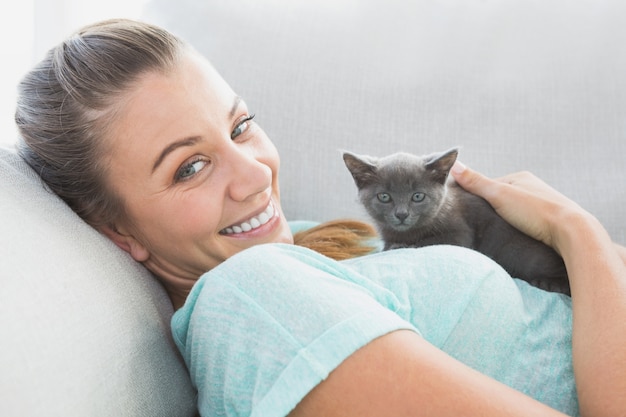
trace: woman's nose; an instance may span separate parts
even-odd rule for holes
[[[230,179],[228,192],[231,198],[236,201],[243,201],[264,191],[271,187],[272,181],[272,171],[270,167],[259,160],[254,152],[250,152],[235,146],[231,155],[231,161],[230,159],[232,177]]]

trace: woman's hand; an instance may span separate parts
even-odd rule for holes
[[[590,216],[581,207],[560,193],[532,174],[527,172],[514,173],[498,179],[492,179],[468,168],[457,161],[451,171],[454,178],[464,189],[487,200],[501,216],[515,227],[534,238],[541,241],[558,250],[558,233],[563,226],[567,224],[566,219]]]

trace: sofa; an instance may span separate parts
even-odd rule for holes
[[[282,203],[288,219],[321,221],[346,217],[368,220],[357,200],[354,184],[340,157],[342,149],[375,156],[400,151],[423,154],[459,146],[461,161],[493,177],[520,170],[530,170],[598,216],[616,242],[626,244],[626,163],[626,47],[626,4],[618,0],[411,0],[296,0],[153,0],[146,3],[143,18],[174,31],[206,55],[236,91],[242,95],[280,152]],[[0,149],[0,330],[0,416],[194,416],[196,394],[168,329],[173,309],[162,287],[146,270],[85,223],[43,185],[35,173],[9,148]]]

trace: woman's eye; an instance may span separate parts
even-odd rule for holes
[[[198,159],[185,164],[177,171],[175,178],[176,182],[188,179],[196,174],[202,170],[208,163],[208,161],[202,159]]]
[[[378,200],[383,203],[387,203],[391,201],[391,196],[387,193],[378,193],[377,196]]]
[[[247,130],[248,130],[251,124],[252,123],[250,123],[255,116],[256,115],[252,114],[244,118],[239,122],[231,133],[231,139],[234,139],[233,140],[243,133]]]

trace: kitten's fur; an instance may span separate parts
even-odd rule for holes
[[[490,257],[501,265],[511,276],[523,279],[533,285],[546,290],[570,294],[569,282],[562,258],[551,248],[517,230],[501,218],[485,200],[462,189],[448,174],[458,155],[456,148],[445,152],[423,156],[399,153],[380,158],[361,156],[346,152],[342,157],[356,184],[360,201],[374,221],[385,244],[384,250],[408,247],[418,247],[437,244],[452,244],[474,249]]]

